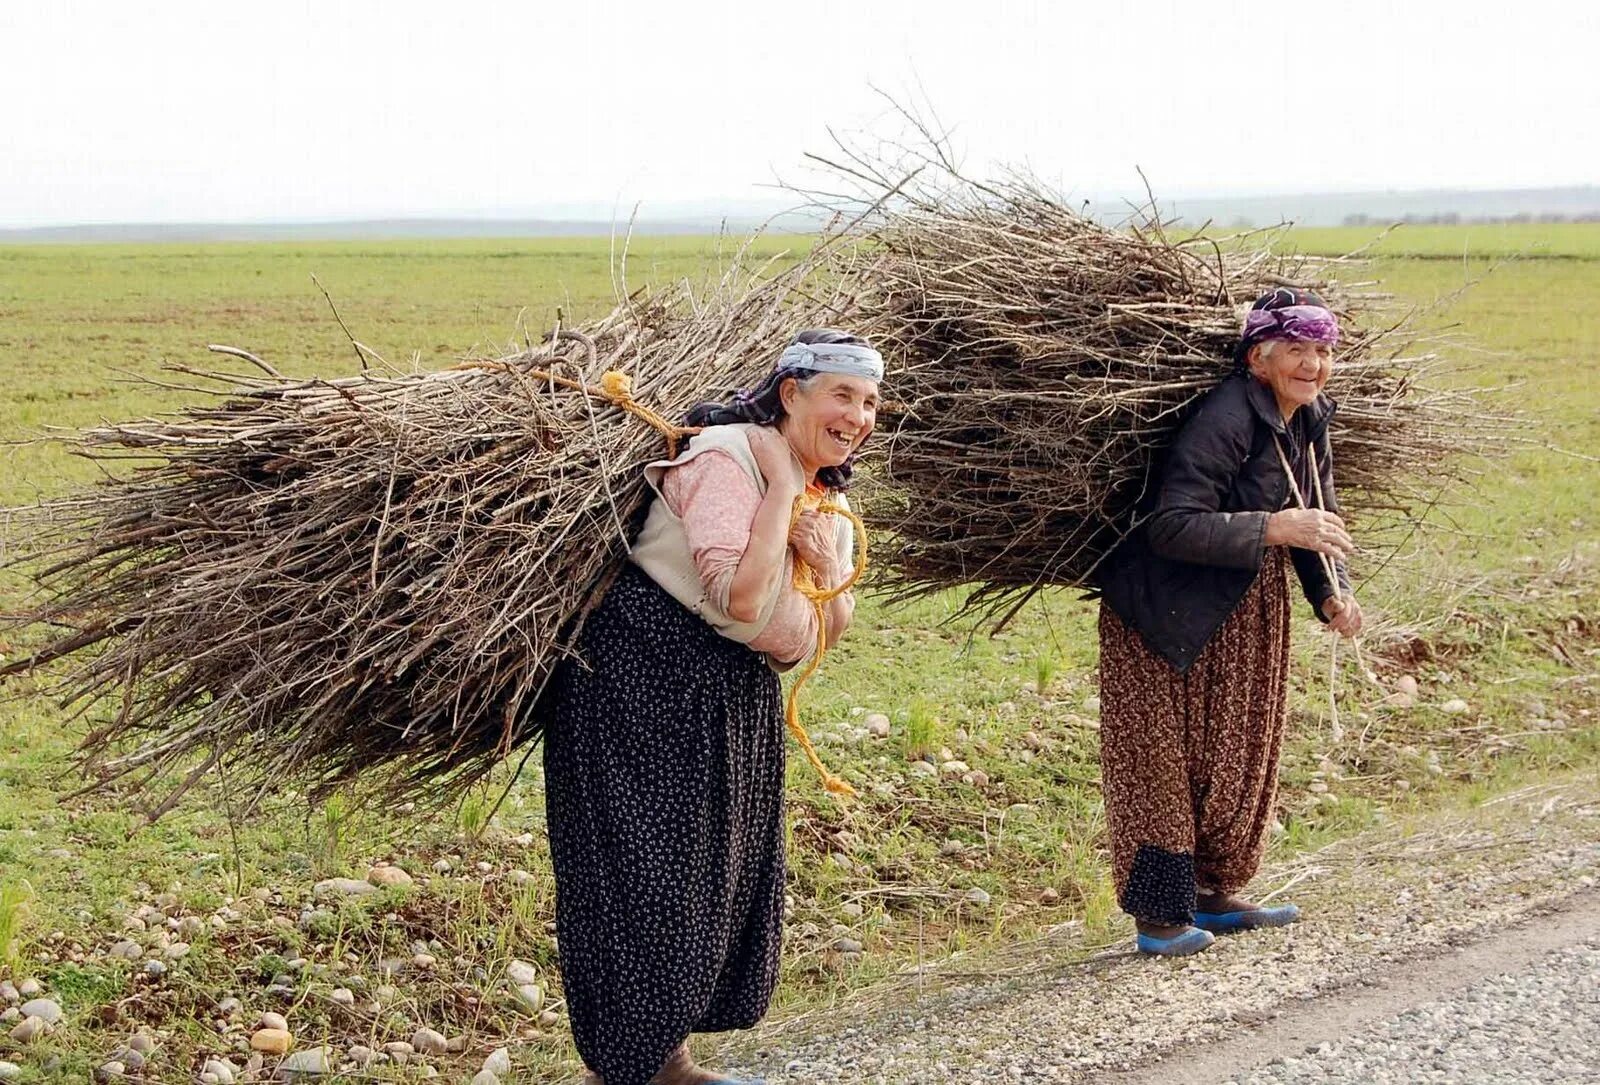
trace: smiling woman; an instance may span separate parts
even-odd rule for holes
[[[1299,917],[1294,906],[1260,907],[1240,895],[1260,863],[1276,799],[1277,760],[1285,726],[1290,620],[1287,570],[1292,565],[1317,616],[1346,637],[1359,632],[1362,618],[1343,567],[1354,546],[1337,512],[1327,428],[1336,406],[1323,395],[1338,338],[1338,322],[1320,299],[1305,291],[1280,287],[1260,297],[1247,314],[1236,352],[1237,371],[1211,392],[1177,437],[1141,523],[1108,559],[1101,583],[1102,779],[1119,903],[1136,920],[1140,950],[1175,957],[1204,950],[1217,932],[1287,924]]]
[[[854,615],[854,596],[843,590],[817,611],[795,583],[802,563],[818,589],[839,589],[853,572],[851,521],[816,508],[824,503],[844,508],[855,452],[873,430],[883,360],[864,341],[842,332],[818,328],[796,336],[762,384],[724,404],[701,404],[687,418],[699,430],[683,453],[645,468],[654,497],[627,564],[584,626],[576,655],[557,670],[545,743],[547,814],[556,885],[560,960],[576,1044],[594,1081],[610,1085],[702,1085],[722,1081],[694,1066],[686,1044],[689,1033],[749,1028],[763,1017],[777,980],[785,876],[783,798],[784,730],[777,675],[844,633]]]

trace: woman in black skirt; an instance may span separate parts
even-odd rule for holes
[[[844,516],[794,509],[825,497],[842,505],[855,453],[874,427],[882,358],[859,338],[823,328],[798,334],[764,384],[724,405],[702,404],[687,421],[703,428],[682,455],[646,468],[654,499],[629,561],[584,627],[577,656],[559,667],[545,742],[548,823],[556,884],[560,962],[574,1036],[592,1085],[705,1085],[735,1081],[698,1068],[688,1052],[688,1034],[752,1027],[764,1015],[777,982],[785,878],[783,800],[785,753],[779,674],[814,651],[818,633],[812,605],[790,583],[796,558],[809,567],[819,588],[841,585],[852,569],[852,528]],[[854,600],[846,592],[825,605],[827,640],[836,640],[852,619]]]

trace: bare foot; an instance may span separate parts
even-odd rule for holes
[[[1136,920],[1136,928],[1139,933],[1164,940],[1176,937],[1188,930],[1189,926],[1178,926],[1150,923]]]
[[[1203,890],[1198,890],[1196,910],[1211,914],[1222,914],[1235,912],[1256,910],[1259,906],[1246,898],[1233,894]]]
[[[651,1080],[652,1085],[708,1085],[725,1079],[700,1067],[693,1061],[687,1041],[672,1052],[657,1073]]]

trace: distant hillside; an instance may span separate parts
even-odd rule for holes
[[[1495,191],[1448,190],[1161,199],[1162,215],[1193,225],[1209,222],[1224,226],[1266,226],[1288,221],[1307,226],[1365,225],[1398,222],[1445,224],[1450,223],[1600,221],[1600,186],[1587,186]],[[84,224],[0,229],[0,243],[56,243],[358,240],[607,236],[629,230],[628,220],[614,221],[593,217],[507,218],[440,217],[314,222]],[[761,227],[773,232],[806,232],[817,228],[817,220],[808,214],[738,204],[724,216],[700,208],[715,208],[714,202],[702,202],[694,212],[636,219],[631,230],[642,235],[746,234]],[[1143,199],[1109,197],[1089,200],[1088,211],[1107,220],[1120,219]]]

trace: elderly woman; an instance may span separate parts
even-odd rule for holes
[[[697,1068],[687,1049],[689,1033],[749,1028],[763,1017],[777,980],[785,877],[783,797],[785,750],[778,673],[813,653],[819,636],[813,605],[791,582],[797,559],[811,570],[816,587],[838,587],[852,571],[853,529],[844,516],[797,509],[826,496],[842,506],[855,454],[874,427],[883,360],[862,339],[822,328],[798,334],[763,384],[726,405],[702,404],[687,421],[703,428],[682,454],[645,469],[654,497],[629,561],[584,626],[576,656],[557,669],[544,753],[549,833],[556,881],[559,955],[574,1037],[592,1085],[703,1085],[732,1081]],[[829,643],[849,628],[855,604],[847,592],[824,605]]]
[[[1111,555],[1101,579],[1100,658],[1103,790],[1119,904],[1136,920],[1138,949],[1176,957],[1206,949],[1220,932],[1286,925],[1300,916],[1295,906],[1262,907],[1239,894],[1258,870],[1275,804],[1277,764],[1285,724],[1291,612],[1286,573],[1291,564],[1316,615],[1342,635],[1355,636],[1363,621],[1343,564],[1353,549],[1334,495],[1327,427],[1336,405],[1323,394],[1338,336],[1337,320],[1317,296],[1285,287],[1259,297],[1247,315],[1236,355],[1237,369],[1205,398],[1170,448],[1138,527]]]

